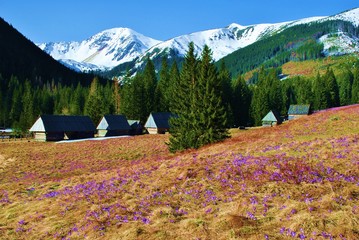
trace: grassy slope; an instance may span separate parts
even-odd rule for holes
[[[92,141],[64,144],[25,142],[0,142],[0,239],[37,239],[41,238],[100,239],[265,239],[311,238],[316,239],[342,238],[351,239],[359,238],[359,105],[322,112],[272,128],[261,128],[244,131],[232,130],[232,137],[224,142],[174,155],[169,153],[165,144],[168,139],[168,135],[150,135],[102,141]]]
[[[315,78],[318,72],[322,75],[326,72],[329,66],[334,72],[337,77],[342,74],[344,70],[348,69],[352,69],[354,63],[358,61],[358,55],[344,55],[346,56],[332,57],[327,57],[319,59],[314,60],[298,61],[291,61],[282,65],[282,70],[283,74],[291,76],[297,76],[297,75],[311,78]],[[254,70],[249,72],[244,75],[245,79],[250,79],[253,75],[254,72],[258,72],[259,70],[258,68]]]

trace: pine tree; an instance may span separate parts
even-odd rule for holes
[[[313,104],[312,80],[311,82],[310,80],[304,78],[298,77],[297,77],[294,82],[295,94],[296,103],[301,104]]]
[[[206,144],[223,140],[228,137],[228,133],[226,129],[226,114],[222,102],[222,87],[217,74],[216,69],[213,63],[211,50],[205,45],[202,55],[201,61],[199,61],[194,53],[194,44],[190,43],[184,61],[180,79],[174,86],[174,97],[171,111],[179,116],[170,120],[171,124],[171,134],[169,146],[171,151],[176,151],[191,148],[197,148]]]
[[[81,115],[83,114],[83,110],[85,103],[84,91],[79,82],[74,92],[73,93],[70,104],[70,114],[73,115]]]
[[[197,72],[198,62],[197,57],[194,52],[194,45],[192,41],[188,46],[188,50],[185,56],[179,81],[175,82],[172,91],[172,95],[173,97],[171,105],[171,112],[179,116],[176,118],[171,118],[170,121],[171,126],[170,131],[171,134],[170,139],[169,148],[172,152],[185,149],[192,148],[197,146],[195,129],[193,129],[194,115],[194,108],[193,108],[195,100],[194,94],[194,90],[197,84]]]
[[[95,125],[98,124],[103,115],[103,103],[98,91],[98,79],[99,78],[95,77],[92,82],[90,88],[89,94],[86,102],[85,113],[87,115],[90,117]]]
[[[349,105],[351,102],[352,87],[353,81],[354,76],[353,75],[349,69],[347,69],[340,80],[339,85],[339,89],[340,103],[342,106]]]
[[[35,116],[34,118],[33,108],[34,110],[33,93],[32,88],[29,80],[26,80],[24,86],[24,92],[22,100],[22,105],[23,107],[22,112],[20,118],[20,127],[23,133],[24,132],[25,132],[30,128],[34,121]]]
[[[155,95],[156,98],[155,111],[160,112],[169,112],[169,101],[171,100],[169,94],[170,77],[169,72],[167,60],[166,56],[162,58],[162,63],[160,72],[159,76],[159,80],[156,88]]]
[[[233,111],[234,121],[234,125],[238,127],[239,126],[248,126],[248,124],[250,120],[250,114],[251,94],[250,90],[243,77],[239,75],[237,79],[233,82],[232,90],[233,92],[231,103]]]
[[[194,123],[199,122],[199,124],[195,124],[194,129],[199,130],[198,142],[196,147],[202,146],[211,143],[220,141],[228,137],[228,133],[226,129],[227,122],[227,118],[224,106],[222,104],[222,97],[223,99],[222,90],[223,84],[218,77],[216,69],[212,59],[212,53],[209,47],[205,45],[202,53],[201,60],[199,64],[199,74],[198,85],[195,90],[196,99],[195,110],[196,110],[195,114],[196,120]]]
[[[180,73],[178,69],[177,63],[175,60],[172,64],[170,71],[169,82],[168,90],[166,92],[166,98],[168,102],[168,107],[171,112],[173,99],[176,95],[175,89],[176,83],[177,85],[180,80]]]
[[[328,94],[327,89],[325,86],[326,83],[325,82],[318,72],[313,84],[313,92],[314,96],[313,103],[314,104],[313,108],[316,110],[320,110],[325,109],[329,107],[329,101],[328,103],[329,98]]]
[[[147,61],[143,74],[143,83],[144,99],[143,103],[144,107],[144,111],[143,113],[146,117],[144,118],[148,117],[151,112],[154,111],[155,107],[155,93],[157,82],[156,74],[154,65],[151,59],[149,58],[148,57]]]
[[[359,103],[359,63],[358,61],[354,69],[354,77],[352,86],[352,90],[351,103]]]
[[[9,83],[8,89],[8,95],[7,95],[10,112],[9,113],[9,119],[12,124],[14,124],[18,123],[20,119],[22,108],[23,110],[22,103],[23,89],[18,80],[17,77],[12,76]]]
[[[222,103],[224,107],[227,114],[227,120],[228,126],[233,126],[234,122],[233,110],[231,105],[233,92],[232,94],[232,88],[231,75],[227,69],[224,61],[221,61],[218,78],[221,83],[222,95]]]
[[[328,107],[335,107],[340,106],[339,91],[339,89],[336,78],[334,74],[333,70],[328,68],[326,74],[324,75],[324,79],[328,97]]]
[[[119,115],[121,107],[121,103],[120,88],[119,83],[117,78],[116,77],[113,81],[113,95],[114,109],[114,113]]]

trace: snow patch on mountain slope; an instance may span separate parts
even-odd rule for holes
[[[350,36],[346,33],[342,32],[338,32],[336,33],[328,34],[321,37],[321,38],[318,40],[324,44],[324,48],[323,53],[327,56],[331,56],[349,54],[359,52],[359,38],[352,36]]]

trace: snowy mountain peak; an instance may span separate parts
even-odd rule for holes
[[[139,56],[152,46],[161,42],[138,33],[131,29],[127,28],[113,28],[111,29],[105,30],[81,42],[63,42],[55,43],[39,44],[37,46],[49,54],[54,58],[79,71],[86,71],[111,68],[125,62],[131,61]]]

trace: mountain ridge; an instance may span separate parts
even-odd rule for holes
[[[194,42],[196,54],[200,54],[205,44],[212,48],[214,61],[217,61],[239,49],[244,48],[258,41],[279,33],[287,29],[298,25],[324,22],[338,19],[352,22],[355,26],[359,26],[359,8],[355,8],[332,16],[310,17],[296,20],[277,23],[266,23],[244,26],[236,23],[232,23],[225,27],[200,31],[178,36],[164,41],[156,40],[138,33],[133,30],[126,28],[116,28],[105,30],[81,42],[38,44],[39,47],[56,59],[61,61],[67,66],[79,71],[104,70],[114,69],[122,64],[133,66],[134,70],[143,68],[144,61],[149,57],[152,59],[159,58],[165,55],[182,58],[186,53],[189,42]],[[122,36],[118,35],[118,29],[127,29],[127,31],[133,33]],[[341,38],[356,43],[358,39],[349,39],[346,37]],[[115,29],[117,33],[112,36],[107,33]],[[329,54],[330,44],[326,44],[326,54]],[[353,48],[350,52],[356,52],[358,48]],[[346,52],[346,46],[340,48]],[[124,67],[119,67],[123,74]],[[321,39],[325,42],[329,37]],[[86,50],[85,45],[91,46]],[[136,36],[142,36],[142,38],[137,39]],[[56,51],[53,50],[55,45]],[[93,40],[97,43],[91,42]]]
[[[74,41],[70,42],[55,42],[36,44],[39,48],[46,52],[54,58],[62,62],[66,65],[78,71],[86,71],[99,69],[104,70],[115,66],[125,62],[130,61],[137,57],[151,46],[157,44],[159,41],[145,36],[129,28],[112,28],[100,32],[82,41],[78,42]]]

